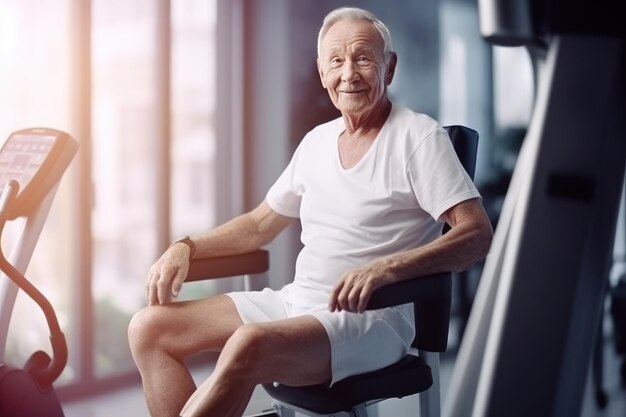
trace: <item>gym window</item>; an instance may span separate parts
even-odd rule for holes
[[[235,214],[231,196],[232,164],[216,160],[217,150],[230,147],[219,142],[217,131],[229,133],[216,114],[218,22],[231,22],[217,14],[230,16],[231,2],[219,0],[84,0],[5,0],[0,3],[0,131],[4,138],[19,128],[42,126],[68,131],[80,144],[79,154],[66,172],[25,275],[49,298],[56,311],[69,345],[69,362],[55,386],[62,398],[75,397],[124,383],[136,383],[138,376],[128,348],[127,326],[131,316],[145,304],[144,282],[148,269],[172,239],[210,229],[224,218]],[[50,350],[49,335],[43,315],[31,300],[19,293],[11,316],[4,359],[20,367],[35,350]],[[213,292],[214,283],[191,284],[184,294],[189,298]],[[220,36],[227,36],[230,23]]]

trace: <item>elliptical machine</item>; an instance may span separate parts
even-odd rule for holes
[[[64,132],[45,128],[23,129],[11,134],[0,150],[0,238],[7,222],[20,218],[26,219],[22,234],[15,246],[10,262],[0,247],[0,269],[11,281],[0,275],[0,417],[64,417],[63,410],[52,384],[62,372],[67,362],[68,350],[65,337],[61,330],[53,307],[44,295],[23,275],[32,254],[60,180],[79,147],[77,142]],[[50,332],[52,356],[40,350],[33,353],[22,368],[5,363],[3,359],[9,322],[18,288],[22,290],[39,305],[45,316]]]

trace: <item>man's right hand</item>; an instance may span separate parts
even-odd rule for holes
[[[169,248],[163,254],[151,267],[148,274],[146,282],[146,293],[148,305],[162,305],[171,302],[172,298],[177,296],[187,276],[190,262],[190,247],[183,243],[177,243]]]

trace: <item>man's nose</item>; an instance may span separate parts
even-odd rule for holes
[[[349,83],[358,80],[360,76],[358,72],[358,69],[355,62],[351,60],[346,60],[343,65],[342,72],[341,80]]]

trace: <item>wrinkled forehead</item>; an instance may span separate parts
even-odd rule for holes
[[[332,25],[327,32],[322,40],[321,47],[321,51],[322,55],[331,50],[350,48],[365,48],[382,54],[384,51],[384,42],[381,35],[372,22],[365,20],[340,20]]]

